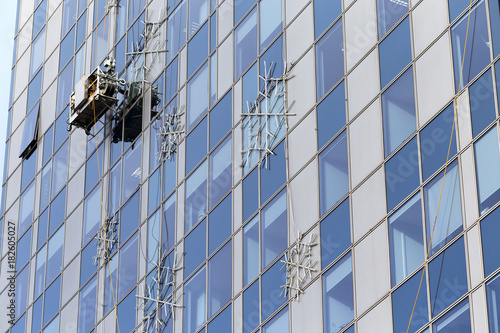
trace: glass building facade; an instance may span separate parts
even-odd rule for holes
[[[1,332],[172,332],[176,333],[393,332],[483,332],[500,333],[500,151],[499,147],[500,55],[500,3],[494,0],[352,0],[19,0],[12,73],[0,215],[1,234],[0,301],[6,314],[0,321]],[[117,73],[131,91],[137,82],[142,86],[132,107],[110,109],[88,133],[79,128],[68,129],[70,95],[78,83],[110,56],[115,57]],[[182,132],[165,158],[165,119],[173,115]],[[98,240],[105,224],[107,244],[103,253]],[[10,304],[15,303],[15,316],[8,317]],[[119,103],[130,99],[120,91]],[[274,82],[268,95],[263,85]]]

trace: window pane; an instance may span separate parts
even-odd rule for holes
[[[409,18],[407,17],[379,44],[380,66],[381,87],[385,87],[394,77],[410,63],[412,59],[410,27]]]
[[[87,161],[85,169],[85,194],[88,194],[96,184],[98,182],[100,174],[102,174],[104,169],[103,161],[104,157],[104,145],[101,145],[98,150],[97,149]],[[99,161],[97,160],[99,156]],[[118,185],[119,187],[119,182]]]
[[[454,21],[460,14],[468,8],[470,4],[470,0],[448,0],[449,12],[450,18],[450,22]]]
[[[345,87],[345,81],[342,81],[317,107],[317,121],[318,143],[318,148],[320,149],[341,129],[346,125],[346,110]]]
[[[66,189],[60,192],[57,196],[52,202],[50,206],[49,229],[49,236],[60,226],[63,221],[65,217]],[[92,208],[97,211],[96,207],[100,207],[99,203],[98,206]]]
[[[188,38],[191,37],[206,19],[208,17],[209,9],[209,0],[189,0],[189,21],[188,28],[189,26],[188,33],[189,33]],[[208,46],[207,49],[208,51]]]
[[[342,2],[339,0],[314,0],[314,19],[315,39],[319,37],[328,26],[339,16],[342,11]]]
[[[243,332],[248,333],[252,332],[260,323],[259,306],[260,302],[259,293],[259,281],[257,280],[247,289],[243,293]]]
[[[265,333],[285,333],[289,332],[289,314],[288,307],[286,307],[278,314],[274,317],[267,323],[263,326],[263,328],[262,332]]]
[[[84,222],[82,240],[83,238],[82,244],[86,244],[96,233],[100,224],[101,214],[100,195],[100,191],[97,186],[92,192],[85,200]]]
[[[377,7],[378,29],[378,33],[379,39],[383,37],[404,15],[408,10],[408,0],[400,0],[396,1],[392,0],[377,0]]]
[[[209,254],[216,250],[232,233],[232,196],[230,193],[209,215]]]
[[[60,292],[61,276],[45,291],[44,300],[44,316],[43,314],[44,319],[43,321],[44,325],[49,322],[49,321],[56,313],[59,309],[60,301]],[[47,328],[46,332],[50,332]]]
[[[206,276],[205,267],[203,267],[184,285],[184,301],[183,332],[188,333],[195,332],[205,322],[206,296]]]
[[[385,158],[389,155],[416,130],[415,102],[414,89],[413,69],[409,68],[406,72],[393,83],[382,95],[382,108],[384,136],[384,144]]]
[[[251,8],[255,2],[255,0],[249,0],[245,1],[235,1],[234,4],[234,23],[238,23],[241,19],[248,11]]]
[[[243,179],[242,183],[243,201],[243,221],[246,221],[257,209],[259,205],[258,177],[258,168],[255,168],[251,173],[247,175],[247,177]]]
[[[46,280],[46,284],[50,283],[58,273],[62,271],[63,242],[64,240],[64,227],[61,227],[51,238],[48,243],[47,263]]]
[[[174,57],[186,41],[186,15],[187,9],[186,0],[184,0],[174,11],[169,17],[167,23],[167,50],[170,50],[167,53],[167,64]],[[167,85],[168,88],[168,82]]]
[[[500,232],[500,223],[498,223],[500,220],[500,208],[496,208],[496,209],[487,215],[481,222],[481,233],[483,254],[484,266],[484,275],[488,276],[500,266],[500,256],[498,256],[500,249],[500,244],[499,240]]]
[[[389,219],[389,240],[390,246],[391,276],[392,286],[396,285],[413,272],[417,267],[421,265],[424,260],[424,251],[422,221],[422,213],[420,195],[417,194],[394,213]]]
[[[217,144],[232,127],[232,90],[230,90],[218,103],[210,112],[210,131],[209,136],[210,146],[210,150]]]
[[[261,203],[263,203],[269,199],[286,181],[286,168],[285,151],[284,147],[285,141],[282,141],[278,146],[273,149],[274,155],[270,154],[261,164],[260,170],[261,174],[260,185]]]
[[[126,332],[133,331],[135,327],[136,320],[136,300],[137,298],[135,293],[131,292],[119,305],[118,303],[117,312],[118,324],[120,328],[120,331]]]
[[[450,305],[468,290],[466,266],[465,258],[464,241],[462,237],[429,263],[430,296],[431,316],[434,317]]]
[[[282,26],[282,0],[261,0],[259,7],[259,17],[260,47],[260,51],[266,48],[269,44],[274,38],[281,30]]]
[[[116,300],[117,301],[124,297],[129,290],[137,283],[138,241],[137,233],[120,249],[119,264],[118,291],[118,296]]]
[[[407,281],[392,293],[392,303],[394,332],[401,333],[407,332],[408,327],[411,317],[411,324],[408,331],[414,332],[424,325],[428,322],[428,312],[426,279],[424,275],[419,292],[419,287],[422,274],[422,270],[421,270],[413,276]],[[417,296],[418,291],[418,299],[415,305],[415,300]],[[412,312],[414,304],[416,309]]]
[[[184,241],[184,278],[188,277],[206,258],[206,220],[204,220],[188,235],[187,235]]]
[[[467,30],[467,26],[469,19],[469,15],[465,15],[456,23],[452,26],[451,31],[453,55],[455,86],[461,89],[473,78],[490,63],[490,51],[489,47],[490,43],[487,27],[487,20],[484,0],[480,0],[478,4],[473,7],[470,14],[469,30],[467,40],[467,44],[465,47],[465,42]],[[459,78],[462,72],[462,79]],[[466,49],[464,58],[464,48]]]
[[[349,247],[351,243],[350,212],[349,198],[347,198],[320,223],[321,241],[321,266],[323,270],[326,267]]]
[[[65,68],[59,75],[58,83],[57,88],[57,104],[56,115],[59,115],[64,109],[69,102],[68,96],[70,96],[72,92],[73,86],[73,77],[72,79],[73,72],[73,68],[71,60],[70,62]],[[65,122],[66,121],[67,117],[64,117]]]
[[[217,148],[210,156],[209,202],[209,206],[210,208],[220,200],[232,187],[232,137],[228,136]]]
[[[122,201],[128,200],[128,198],[139,186],[141,178],[141,153],[142,143],[140,137],[129,150],[125,154],[123,160],[123,178],[122,197]]]
[[[231,305],[230,305],[220,313],[217,317],[210,322],[207,327],[207,333],[232,333],[232,318]]]
[[[343,42],[342,20],[339,20],[316,44],[316,69],[317,99],[319,99],[343,77],[344,73]]]
[[[29,286],[28,282],[29,278],[29,264],[15,277],[15,287],[14,296],[16,312],[16,317],[19,317],[23,313],[26,308],[27,304],[27,299]],[[6,295],[11,293],[9,290]],[[12,299],[10,295],[9,295],[9,299]]]
[[[497,274],[495,277],[486,283],[486,290],[488,313],[488,317],[490,333],[500,333],[500,274]]]
[[[176,154],[172,154],[170,159],[166,159],[163,163],[163,196],[164,198],[170,194],[175,188],[177,183],[176,178]]]
[[[96,306],[96,288],[97,290],[96,277],[80,291],[79,305],[78,316],[78,332],[87,332],[94,326],[97,307]]]
[[[216,255],[209,260],[208,265],[208,317],[212,317],[215,313],[231,299],[232,293],[232,245],[230,240]]]
[[[59,151],[54,154],[53,163],[52,188],[52,197],[58,193],[66,183],[67,179],[68,161],[68,151],[69,141],[66,141],[59,150]]]
[[[244,226],[243,231],[243,285],[245,286],[257,276],[260,270],[259,267],[259,219],[256,215],[248,224]]]
[[[208,23],[205,23],[203,26],[189,42],[188,45],[188,74],[187,74],[189,78],[195,70],[200,66],[203,61],[207,58],[209,50],[208,49]],[[190,32],[192,28],[191,27]]]
[[[75,42],[75,31],[76,29],[74,25],[71,30],[62,41],[60,47],[59,70],[61,70],[68,61],[73,55],[74,54]],[[68,69],[72,71],[72,68]],[[71,64],[69,67],[72,67]],[[101,43],[99,43],[100,47]]]
[[[339,331],[354,319],[353,281],[351,257],[351,253],[349,253],[328,270],[323,276],[323,305],[324,327],[324,333],[335,333]]]
[[[319,161],[320,215],[323,215],[349,191],[348,163],[347,146],[347,136],[345,130],[341,135],[336,138],[325,150],[320,153],[319,157]]]
[[[481,137],[474,145],[476,164],[476,175],[478,191],[479,210],[481,215],[484,213],[500,200],[500,175],[497,170],[500,170],[500,161],[499,142],[497,128],[493,128]]]
[[[108,207],[108,213],[113,214],[118,209],[120,202],[120,189],[121,163],[121,159],[111,170],[109,180],[110,178],[110,183]]]
[[[37,253],[36,258],[35,284],[34,289],[34,297],[36,297],[42,292],[45,287],[45,270],[46,258],[47,246],[43,246],[41,250]]]
[[[257,16],[255,7],[240,25],[236,28],[234,40],[235,46],[234,57],[235,57],[234,79],[236,80],[243,72],[255,59],[257,55]]]
[[[39,109],[36,105],[35,109],[29,113],[25,120],[24,125],[23,133],[20,150],[19,157],[25,158],[29,157],[36,147],[38,130],[38,121]]]
[[[199,121],[208,109],[208,62],[203,65],[203,66],[188,83],[187,88],[187,97],[188,101],[187,112],[187,131],[191,130],[195,124]]]
[[[492,72],[490,68],[475,82],[469,87],[469,95],[472,129],[473,136],[475,137],[496,119],[495,109],[494,92],[492,82]]]
[[[261,280],[262,286],[261,301],[263,305],[267,305],[261,307],[262,315],[262,321],[266,320],[269,316],[277,310],[281,305],[285,303],[286,298],[281,295],[282,290],[282,286],[286,283],[285,273],[285,269],[282,270],[283,264],[279,259],[273,266],[262,275]]]
[[[20,212],[19,211],[20,217],[18,227],[18,235],[21,235],[30,226],[33,221],[34,193],[35,195],[35,182],[33,182],[27,190],[21,195]]]
[[[31,56],[30,73],[30,77],[32,77],[40,67],[42,65],[44,56],[45,36],[45,28],[36,38],[32,43]]]
[[[429,177],[443,165],[447,162],[448,150],[450,147],[449,158],[450,161],[455,155],[457,150],[456,135],[456,125],[452,131],[454,116],[454,107],[452,103],[425,127],[420,133],[420,145],[422,160],[422,171],[424,180]],[[450,145],[450,136],[451,138],[451,148]]]
[[[268,204],[263,209],[261,214],[262,224],[261,228],[262,232],[261,236],[262,238],[262,266],[263,268],[270,264],[271,262],[287,248],[287,238],[288,233],[287,228],[287,197],[286,190],[284,190]]]
[[[466,333],[471,332],[471,326],[469,310],[469,305],[467,297],[460,303],[433,324],[433,332],[440,333]]]
[[[175,198],[175,193],[165,201],[163,208],[162,238],[162,243],[164,251],[168,251],[172,248],[175,243],[175,215],[176,211]]]
[[[169,101],[170,101],[177,91],[178,89],[178,58],[176,57],[170,64],[167,68],[166,71],[166,87],[165,96],[164,98],[165,104]]]
[[[206,214],[207,198],[207,161],[205,160],[189,177],[186,181],[185,217],[185,232],[187,232]]]
[[[432,245],[430,251],[430,255],[436,252],[457,235],[463,228],[460,188],[459,172],[457,162],[455,161],[449,165],[443,187],[442,185],[443,179],[443,171],[424,187],[424,191],[426,218],[427,238],[430,241],[433,228]],[[441,201],[437,218],[436,217],[437,207],[442,187]]]
[[[493,43],[494,57],[496,57],[500,52],[500,3],[497,1],[489,1],[490,24],[491,26]]]
[[[161,173],[161,169],[159,168],[153,173],[149,179],[148,184],[149,189],[148,192],[149,192],[148,199],[148,215],[152,213],[160,203],[162,198],[161,193],[161,184],[160,179]]]
[[[95,243],[90,242],[83,250],[81,254],[81,258],[80,281],[80,286],[84,285],[87,281],[97,270],[97,266],[94,265],[94,258],[96,254],[96,248]]]
[[[206,156],[207,152],[207,123],[208,121],[206,116],[193,130],[186,138],[186,174],[189,174],[194,167]]]
[[[387,211],[390,211],[414,190],[418,187],[420,183],[418,165],[418,158],[417,139],[415,137],[396,153],[385,165],[386,183],[387,207]]]

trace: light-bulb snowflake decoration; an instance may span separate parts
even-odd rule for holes
[[[318,261],[313,258],[312,248],[317,245],[317,234],[311,234],[307,242],[304,241],[299,232],[299,235],[295,245],[290,249],[288,257],[286,253],[284,259],[280,261],[284,264],[281,269],[286,268],[286,282],[282,287],[282,295],[286,298],[289,294],[291,298],[293,298],[299,301],[300,295],[304,292],[304,288],[308,281],[313,278],[313,273],[318,271],[315,267]]]
[[[135,296],[143,300],[139,306],[144,311],[143,326],[142,332],[147,333],[157,333],[162,332],[166,329],[167,325],[171,319],[175,319],[175,307],[183,307],[178,304],[181,295],[176,295],[176,280],[175,275],[178,270],[182,268],[179,264],[180,261],[176,253],[173,253],[173,261],[170,255],[158,260],[155,264],[154,275],[151,281],[146,286],[144,296],[139,295]],[[161,250],[158,246],[158,258],[161,258]]]
[[[118,243],[118,223],[117,214],[114,214],[106,219],[98,231],[95,237],[96,241],[97,252],[93,259],[93,265],[98,266],[103,263],[107,261],[111,252],[112,253],[115,248],[116,250]]]
[[[259,75],[259,83],[260,87],[257,99],[253,102],[247,102],[247,112],[241,114],[242,120],[243,142],[241,167],[247,167],[251,166],[261,159],[267,158],[270,154],[274,154],[271,149],[277,140],[284,136],[284,126],[286,122],[286,117],[292,115],[289,111],[293,103],[288,104],[287,97],[287,87],[286,82],[295,76],[289,73],[292,66],[285,63],[282,74],[278,77],[274,76],[276,68],[276,63],[271,63],[268,69],[266,62],[264,62],[264,67],[265,71],[264,75]]]
[[[184,114],[184,111],[177,112],[177,108],[173,108],[170,113],[164,114],[162,123],[163,123],[162,127],[157,135],[160,142],[160,148],[158,154],[158,158],[160,162],[164,159],[172,159],[177,150],[178,145],[184,133],[184,126],[181,121]]]

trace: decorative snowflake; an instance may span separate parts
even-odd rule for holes
[[[159,134],[157,134],[160,140],[159,160],[167,159],[171,159],[175,153],[178,145],[184,132],[184,126],[181,122],[181,117],[185,114],[182,111],[178,113],[176,108],[172,108],[172,112],[168,113],[164,116],[163,126],[161,129]]]
[[[272,62],[268,69],[264,61],[265,72],[263,76],[259,74],[259,81],[262,85],[258,93],[257,99],[251,103],[247,102],[247,112],[241,114],[242,118],[242,126],[243,134],[247,142],[242,151],[242,167],[248,167],[254,161],[254,157],[261,158],[265,158],[271,154],[275,154],[270,150],[274,144],[283,134],[282,129],[286,122],[286,117],[290,115],[287,99],[286,81],[294,77],[289,73],[291,66],[284,65],[283,73],[278,78],[273,77],[276,65]]]
[[[181,295],[176,295],[176,282],[175,275],[178,270],[183,268],[179,266],[179,261],[175,253],[173,263],[167,263],[169,256],[164,257],[162,260],[158,260],[155,264],[155,274],[150,282],[146,287],[145,296],[135,295],[143,300],[142,307],[144,311],[143,326],[143,332],[163,332],[170,320],[175,318],[175,314],[174,307],[183,307],[178,304]],[[158,247],[158,257],[161,258],[160,247]]]
[[[319,271],[314,268],[319,261],[313,259],[312,248],[317,245],[317,234],[311,234],[308,242],[304,242],[299,233],[299,237],[294,247],[289,252],[289,256],[285,255],[285,259],[280,261],[284,263],[282,269],[286,267],[286,284],[280,287],[283,289],[281,294],[285,297],[289,295],[299,301],[300,294],[304,293],[304,287],[309,280],[313,278],[313,273]]]
[[[117,216],[116,214],[107,218],[99,229],[95,238],[96,239],[97,253],[94,257],[93,265],[98,266],[101,262],[105,262],[109,258],[109,254],[113,252],[116,247],[118,243],[118,223]]]

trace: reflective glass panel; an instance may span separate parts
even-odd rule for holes
[[[259,19],[260,47],[260,51],[266,48],[269,44],[281,30],[282,26],[282,0],[261,0],[259,4]]]
[[[209,215],[209,241],[208,239],[209,254],[216,250],[231,234],[232,230],[232,196],[230,193]]]
[[[187,110],[187,129],[188,131],[192,129],[194,125],[198,122],[207,111],[208,107],[208,61],[203,66],[193,77],[187,84],[187,97],[188,101]]]
[[[235,81],[255,59],[257,55],[257,15],[255,7],[250,14],[239,24],[235,31],[234,43],[235,45],[234,58],[234,76]]]
[[[279,259],[275,264],[268,269],[261,277],[262,288],[261,293],[261,302],[267,306],[261,306],[262,321],[266,320],[270,315],[276,311],[279,307],[285,303],[286,297],[280,296],[282,291],[282,287],[286,282],[285,274],[285,270],[282,270],[283,264]]]
[[[209,208],[213,207],[232,187],[232,137],[228,136],[212,153],[210,156],[209,183]]]
[[[321,241],[321,266],[323,269],[327,266],[341,254],[350,246],[351,242],[350,213],[349,198],[347,198],[320,223]]]
[[[316,98],[319,99],[327,93],[344,74],[343,39],[342,20],[338,20],[329,30],[316,44],[316,76],[317,94]]]
[[[55,314],[59,310],[60,302],[60,293],[61,277],[59,276],[45,292],[44,299],[44,310],[43,321],[44,325],[49,322],[49,321]],[[48,328],[43,332],[51,332]]]
[[[500,175],[498,171],[500,168],[500,161],[499,142],[497,129],[494,127],[481,137],[474,145],[477,187],[478,193],[479,210],[481,215],[483,214],[500,200]]]
[[[232,333],[232,308],[230,304],[226,309],[225,309],[214,319],[208,324],[207,329],[207,333]]]
[[[260,323],[260,311],[259,306],[260,302],[259,291],[259,281],[257,280],[248,288],[243,292],[243,332],[248,333],[252,332]]]
[[[487,127],[496,117],[494,95],[495,95],[492,82],[492,70],[490,69],[469,87],[469,97],[473,137],[475,137]]]
[[[346,125],[346,110],[345,87],[344,81],[342,81],[327,97],[318,104],[317,109],[317,122],[318,148],[320,149],[334,136]]]
[[[195,70],[200,66],[203,61],[207,58],[209,50],[208,40],[209,26],[207,22],[203,26],[189,42],[188,45],[188,57],[187,64],[188,72],[187,76],[190,77]],[[207,1],[203,0],[201,1]]]
[[[385,87],[393,78],[411,62],[412,58],[411,44],[410,25],[409,18],[407,17],[379,44],[380,68],[381,87]]]
[[[167,50],[170,50],[167,53],[167,64],[174,57],[180,49],[182,45],[186,42],[186,17],[187,9],[186,0],[184,0],[174,11],[169,17],[167,23]],[[168,82],[167,85],[168,88]]]
[[[87,332],[93,327],[95,323],[96,311],[97,310],[96,303],[96,291],[97,287],[96,278],[95,276],[80,292],[79,302],[78,317],[78,332]]]
[[[210,129],[209,136],[210,146],[210,150],[217,144],[232,127],[232,90],[230,90],[218,103],[210,112],[210,120],[209,125]]]
[[[142,143],[140,137],[125,154],[123,158],[123,178],[122,197],[122,201],[124,201],[139,187],[141,176],[141,153]]]
[[[125,241],[136,228],[139,224],[140,217],[139,216],[140,207],[139,204],[139,191],[137,191],[123,207],[121,211],[120,230],[120,240]]]
[[[285,333],[289,332],[289,314],[288,307],[286,307],[278,314],[274,317],[267,323],[263,326],[262,332],[265,333]]]
[[[271,154],[261,162],[260,169],[260,185],[261,203],[263,203],[269,199],[286,181],[286,168],[285,151],[284,147],[285,141],[283,141],[273,149],[274,154]]]
[[[191,233],[187,235],[184,241],[184,277],[188,277],[206,258],[206,220],[204,220],[199,224],[197,225]]]
[[[314,20],[315,38],[318,38],[327,27],[339,16],[342,11],[342,0],[336,0],[332,1],[330,0],[314,0]]]
[[[232,293],[232,244],[230,240],[226,245],[215,254],[208,262],[208,317],[212,317],[215,313],[231,299]]]
[[[206,319],[206,312],[205,314],[206,306],[205,304],[206,300],[206,271],[204,265],[184,286],[184,305],[183,328],[183,333],[189,333],[194,332],[203,325]]]
[[[188,38],[192,36],[198,29],[207,18],[210,10],[209,7],[209,0],[189,0],[189,15],[188,34]],[[205,43],[207,40],[205,35],[205,37]],[[207,49],[208,51],[208,46]]]
[[[287,197],[286,190],[284,190],[263,208],[261,215],[262,223],[261,222],[262,256],[262,266],[263,268],[270,264],[271,262],[287,248],[287,238],[288,233],[287,228]]]
[[[205,160],[189,177],[186,181],[185,217],[185,232],[189,231],[205,214],[207,210],[207,161]]]
[[[186,138],[186,174],[189,174],[194,167],[206,156],[207,152],[207,139],[208,121],[206,116],[193,130]]]
[[[486,292],[488,312],[488,319],[489,323],[490,333],[500,333],[500,276],[498,273],[495,277],[486,283]]]
[[[460,303],[433,324],[433,332],[440,333],[471,333],[471,326],[468,297]]]
[[[137,283],[137,279],[138,249],[138,238],[137,233],[120,249],[119,263],[118,280],[118,300],[125,296],[128,291]]]
[[[408,0],[400,0],[396,1],[392,0],[377,0],[377,9],[378,27],[378,31],[379,39],[383,37],[403,16],[408,10]]]
[[[260,270],[259,267],[259,219],[256,215],[248,224],[244,226],[243,231],[243,285],[245,286],[257,276]]]

